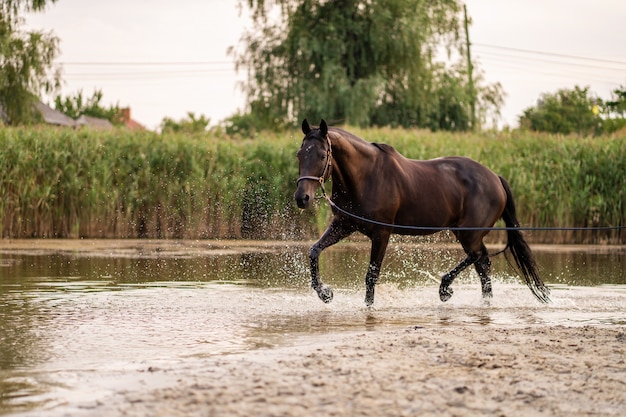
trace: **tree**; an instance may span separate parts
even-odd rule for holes
[[[101,90],[95,90],[91,97],[85,99],[81,90],[74,96],[69,96],[63,99],[60,95],[55,97],[55,108],[59,111],[72,118],[76,119],[83,115],[109,120],[111,123],[119,125],[123,122],[120,118],[120,108],[118,104],[106,107],[101,104],[103,94]]]
[[[612,133],[626,129],[626,87],[621,86],[612,91],[611,98],[610,100],[605,101],[602,110],[603,121],[602,124],[604,133]]]
[[[19,17],[20,12],[31,11],[42,11],[47,3],[53,3],[57,0],[0,0],[0,106],[3,114],[0,115],[9,124],[27,123],[34,120],[33,103],[41,93],[50,93],[59,87],[60,81],[59,69],[52,64],[59,51],[59,40],[53,34],[36,31],[26,32],[20,30],[24,20]]]
[[[611,100],[605,101],[605,108],[607,116],[615,118],[626,118],[626,86],[621,86],[612,91],[612,95]]]
[[[188,112],[187,117],[177,121],[167,117],[163,118],[161,125],[161,133],[200,133],[205,132],[211,120],[202,114],[198,117],[192,112]]]
[[[443,51],[450,56],[464,56],[459,34],[460,3],[456,0],[337,0],[332,2],[319,0],[276,0],[272,2],[248,0],[255,24],[253,29],[242,37],[243,51],[232,50],[238,66],[248,68],[248,80],[244,87],[249,104],[272,113],[263,119],[293,123],[305,117],[313,120],[323,118],[359,125],[377,124],[427,127],[433,129],[467,129],[469,125],[469,105],[471,101],[466,84],[467,72],[461,59],[459,64],[447,66],[434,58]],[[280,8],[280,20],[272,20],[271,6]],[[479,102],[485,104],[499,102],[493,100]]]
[[[552,133],[569,134],[574,133],[581,135],[599,134],[601,130],[601,118],[594,113],[594,107],[602,101],[591,95],[588,87],[582,88],[576,85],[573,89],[561,89],[553,94],[548,93],[542,94],[536,106],[525,109],[519,119],[520,127],[536,131],[542,131]]]

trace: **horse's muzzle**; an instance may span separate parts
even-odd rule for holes
[[[311,199],[309,195],[307,194],[299,195],[298,195],[297,191],[295,195],[294,193],[294,198],[298,207],[301,209],[305,209],[309,207],[311,203]]]
[[[309,190],[310,187],[305,185],[305,184],[300,183],[294,194],[294,198],[298,207],[301,209],[306,209],[310,207],[314,198],[312,198],[314,190]]]

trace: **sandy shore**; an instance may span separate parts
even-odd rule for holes
[[[409,328],[349,334],[329,335],[290,347],[206,360],[191,372],[187,369],[172,370],[146,369],[146,379],[162,373],[178,375],[176,384],[161,389],[120,393],[110,400],[91,405],[87,411],[93,415],[154,416],[511,416],[620,416],[626,411],[626,327],[543,327],[509,328],[481,326],[438,328]]]

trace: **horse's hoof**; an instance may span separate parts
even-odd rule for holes
[[[332,301],[333,297],[333,293],[332,289],[328,286],[323,286],[317,290],[317,293],[319,297],[324,303],[328,303]]]
[[[453,291],[451,288],[448,288],[444,289],[440,289],[439,293],[441,301],[444,302],[448,301],[452,296],[453,295]]]
[[[374,290],[372,289],[368,289],[366,290],[365,303],[367,307],[371,307],[374,303]]]
[[[482,302],[483,306],[488,307],[491,305],[491,302],[493,298],[493,294],[490,290],[489,292],[483,292],[482,295]]]

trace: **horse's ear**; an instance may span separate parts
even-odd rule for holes
[[[324,119],[321,119],[320,126],[320,132],[323,137],[324,137],[327,135],[328,131],[328,127]]]
[[[311,130],[311,129],[308,122],[306,118],[305,118],[302,123],[302,130],[305,135],[307,135]]]

